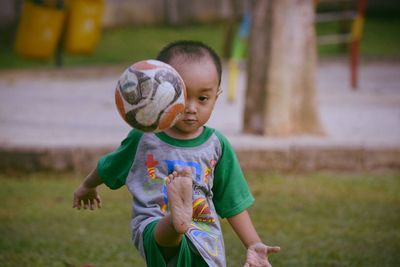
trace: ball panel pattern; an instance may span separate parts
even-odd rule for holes
[[[157,68],[157,62],[159,61],[153,60],[142,60],[144,61],[140,61],[132,65],[133,68],[143,70],[149,70]]]
[[[124,104],[123,100],[121,96],[120,89],[119,91],[118,88],[115,91],[115,98],[117,109],[121,117],[125,120],[126,120],[126,114],[124,106]]]
[[[181,116],[177,115],[178,114],[183,114],[185,106],[183,104],[179,103],[175,104],[173,104],[169,109],[165,111],[163,115],[160,119],[159,122],[159,126],[158,126],[161,130],[169,128],[171,124],[175,124],[177,120],[179,120]]]
[[[135,63],[123,72],[118,82],[115,95],[116,106],[123,119],[131,126],[135,128],[146,132],[153,131],[162,131],[172,126],[177,120],[180,114],[184,111],[186,91],[184,83],[182,79],[176,71],[169,65],[159,61],[153,60],[148,60]]]

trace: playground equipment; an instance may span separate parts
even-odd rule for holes
[[[348,49],[350,72],[350,83],[353,90],[357,89],[358,83],[358,77],[359,55],[360,45],[363,33],[365,12],[367,3],[367,0],[359,0],[355,1],[347,0],[316,0],[315,3],[317,10],[316,19],[316,23],[321,23],[338,22],[345,26],[342,26],[339,33],[329,34],[318,36],[318,45],[337,44],[342,44],[346,45]],[[318,12],[318,5],[325,5],[331,10]]]
[[[100,37],[101,31],[101,20],[103,12],[104,0],[24,0],[23,7],[17,31],[15,43],[15,49],[17,54],[23,57],[33,59],[46,59],[50,58],[56,54],[56,60],[61,66],[61,53],[65,51],[72,54],[89,54],[93,52]]]
[[[53,55],[60,39],[65,18],[65,9],[61,6],[51,6],[41,5],[32,1],[25,1],[23,7],[22,12],[17,31],[15,45],[16,53],[26,58],[46,59]]]
[[[95,48],[100,37],[103,9],[103,0],[69,0],[68,9],[68,14],[66,28],[64,47],[68,53],[81,54],[90,54]]]
[[[248,14],[244,15],[243,19],[240,25],[239,30],[237,34],[234,39],[232,50],[232,55],[230,59],[229,57],[228,64],[228,76],[229,74],[228,83],[228,101],[233,102],[236,98],[237,86],[238,78],[240,71],[240,61],[244,58],[244,54],[247,47],[247,43],[251,25],[251,16],[249,12]]]
[[[314,0],[314,4],[317,12],[316,14],[315,23],[323,23],[336,22],[340,24],[339,33],[331,33],[317,36],[318,45],[338,44],[345,45],[348,51],[350,71],[350,83],[353,90],[357,89],[358,83],[359,51],[364,25],[364,19],[367,0]],[[240,63],[244,58],[246,53],[247,45],[251,24],[251,12],[247,8],[244,16],[243,16],[235,36],[230,40],[225,40],[225,42],[232,42],[232,47],[230,55],[228,58],[228,100],[232,102],[236,99],[237,84],[240,71]],[[318,10],[318,5],[330,6],[330,11]]]

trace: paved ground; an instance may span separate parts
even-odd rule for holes
[[[319,62],[317,77],[317,99],[321,122],[327,134],[323,137],[301,136],[286,138],[276,138],[260,137],[241,134],[243,102],[244,87],[239,85],[238,100],[234,103],[229,103],[224,96],[220,98],[209,125],[217,128],[227,135],[236,149],[246,151],[263,151],[267,153],[284,153],[279,168],[289,168],[302,163],[293,159],[293,148],[303,148],[313,152],[313,162],[321,156],[315,150],[343,151],[337,157],[342,157],[350,151],[361,151],[362,155],[356,154],[356,164],[361,157],[362,164],[356,168],[375,165],[370,161],[378,160],[392,168],[400,170],[400,62],[386,62],[374,61],[364,62],[360,69],[360,85],[357,91],[352,91],[349,87],[347,64],[345,60],[336,59]],[[0,71],[0,166],[13,164],[10,159],[18,151],[26,156],[26,154],[46,151],[53,156],[47,156],[45,167],[52,168],[50,157],[54,157],[56,149],[107,149],[116,146],[130,129],[120,118],[114,106],[114,89],[116,81],[125,66],[114,66],[104,68],[98,67],[87,69],[74,69],[47,71]],[[380,151],[379,159],[365,159],[370,150]],[[277,160],[270,154],[255,165],[260,167],[267,161]],[[309,169],[318,168],[321,164],[307,162]],[[244,85],[244,75],[239,79],[239,84]],[[73,163],[68,163],[66,168],[75,168]],[[284,161],[292,161],[287,167]],[[223,88],[227,77],[223,77]],[[382,151],[390,151],[384,154],[382,159]]]

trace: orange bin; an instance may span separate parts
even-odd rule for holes
[[[24,1],[21,17],[19,22],[16,36],[15,47],[17,54],[29,58],[39,58],[44,59],[52,57],[59,41],[62,31],[65,15],[65,11],[61,9],[57,9],[53,7],[48,7],[27,1]]]
[[[65,51],[69,53],[86,54],[93,52],[101,35],[102,18],[104,6],[103,0],[67,0],[68,10],[68,16],[66,28],[66,32],[64,46]]]

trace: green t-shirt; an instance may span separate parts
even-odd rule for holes
[[[147,224],[164,216],[168,211],[168,201],[164,178],[174,170],[178,168],[191,167],[193,175],[193,220],[186,235],[199,253],[210,266],[226,266],[223,238],[218,216],[224,218],[233,216],[247,209],[254,201],[233,149],[225,137],[215,129],[204,127],[202,134],[196,138],[188,140],[174,139],[164,133],[143,133],[133,129],[117,150],[101,158],[98,163],[98,173],[105,184],[114,190],[126,184],[133,197],[133,215],[132,222],[133,240],[143,257],[143,232]]]

